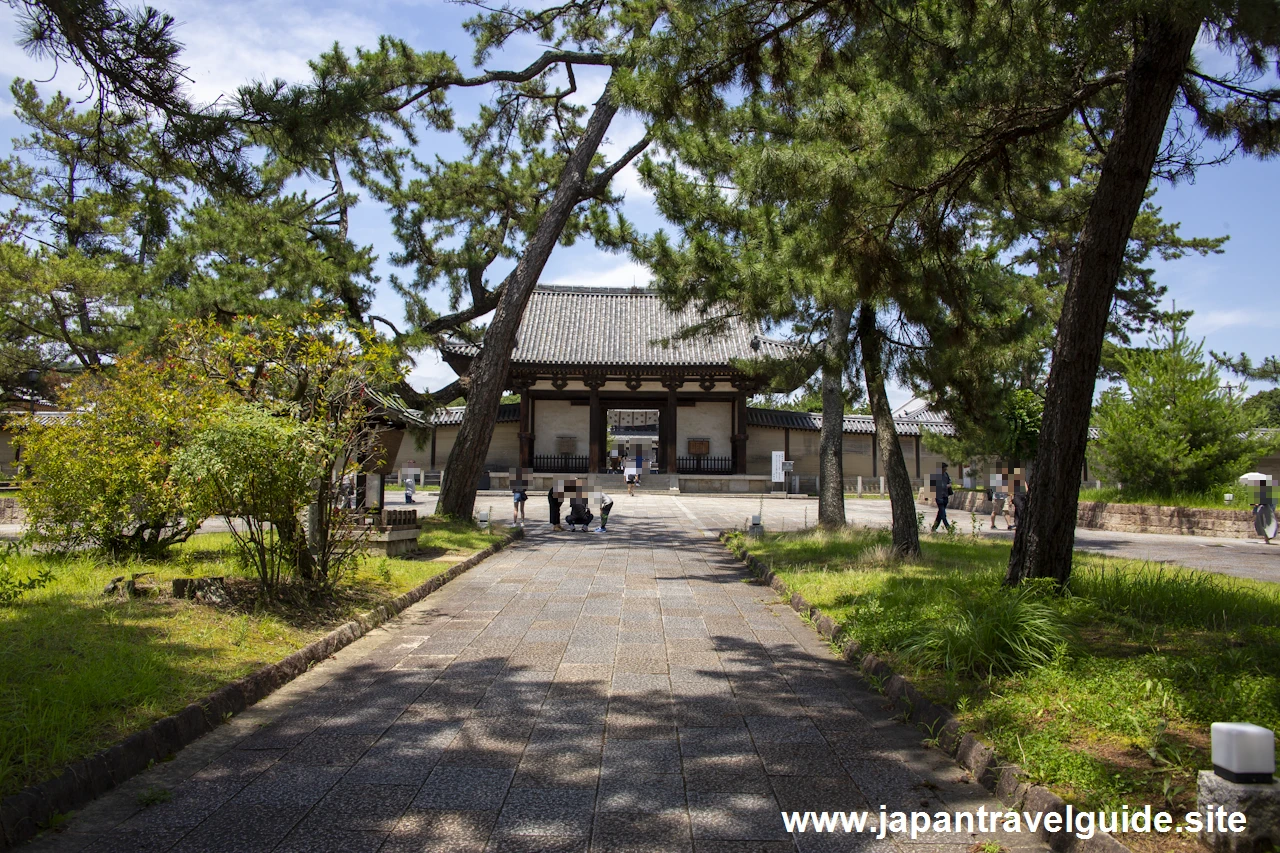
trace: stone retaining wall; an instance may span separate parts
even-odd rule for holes
[[[0,497],[0,524],[22,524],[25,520],[25,511],[14,492],[10,492]]]
[[[1098,502],[1082,502],[1078,505],[1077,524],[1079,528],[1126,532],[1195,535],[1225,538],[1259,538],[1253,528],[1252,515],[1249,510],[1212,509]],[[990,516],[992,502],[980,491],[962,491],[954,494],[948,504],[948,512],[974,512],[980,515]],[[931,504],[927,490],[922,488],[918,494],[918,503]]]

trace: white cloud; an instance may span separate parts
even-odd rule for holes
[[[1188,323],[1190,333],[1194,336],[1209,335],[1228,327],[1271,328],[1280,327],[1280,318],[1266,312],[1238,308],[1236,309],[1217,309],[1194,313]]]
[[[247,81],[280,79],[300,83],[311,77],[307,63],[338,41],[348,50],[358,45],[373,46],[379,33],[373,18],[357,10],[347,11],[321,7],[296,0],[267,0],[263,2],[228,2],[222,3],[170,2],[165,7],[179,22],[177,37],[187,46],[181,57],[191,79],[191,94],[199,101],[211,101],[224,94],[231,94]]]
[[[253,80],[283,79],[299,83],[311,77],[307,63],[339,40],[345,48],[374,45],[380,30],[368,7],[355,7],[349,11],[316,7],[301,0],[263,0],[257,3],[240,0],[210,4],[179,0],[157,4],[178,21],[175,34],[185,47],[178,60],[188,68],[190,94],[199,102],[211,102],[220,96],[233,94],[239,86]],[[35,60],[17,46],[19,31],[15,14],[0,15],[0,75],[43,81],[58,75],[41,89],[52,92],[56,87],[69,94],[79,91],[84,79],[76,67],[58,67],[50,60]],[[6,102],[0,109],[12,110]]]
[[[647,267],[632,261],[619,261],[600,251],[594,263],[589,257],[575,258],[572,272],[559,274],[552,277],[544,275],[543,284],[600,287],[645,287],[652,281],[652,274]]]
[[[417,390],[430,392],[442,388],[456,379],[456,375],[450,367],[442,361],[438,352],[429,349],[418,356],[415,366],[408,374],[407,378],[410,385]]]

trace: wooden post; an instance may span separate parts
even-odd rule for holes
[[[518,437],[519,441],[519,467],[527,471],[532,469],[533,447],[532,414],[532,402],[527,385],[519,388],[520,400]]]
[[[735,415],[731,418],[735,431],[732,436],[732,446],[733,468],[734,474],[742,475],[746,473],[747,416],[746,412],[747,392],[745,386],[740,386],[733,402]]]
[[[921,437],[918,435],[914,437],[915,475],[917,480],[921,479]]]
[[[587,379],[586,384],[590,390],[589,403],[589,427],[588,431],[589,445],[589,453],[588,470],[594,473],[599,472],[600,460],[600,431],[602,416],[599,394],[600,383],[592,379]]]
[[[683,384],[683,379],[669,379],[663,381],[663,385],[667,390],[667,420],[665,457],[660,464],[665,464],[666,473],[673,474],[678,473],[678,400],[677,391]]]

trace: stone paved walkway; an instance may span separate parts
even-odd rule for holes
[[[891,720],[882,699],[864,688],[808,627],[766,587],[748,583],[739,564],[698,529],[679,502],[654,500],[623,505],[607,535],[549,533],[540,524],[524,542],[484,563],[187,749],[87,807],[60,833],[36,841],[31,849],[77,851],[451,851],[695,851],[709,853],[796,851],[968,851],[979,838],[996,838],[1012,850],[1047,850],[1026,837],[960,833],[922,837],[787,833],[779,810],[952,810],[1000,807],[943,753],[922,747],[920,732]],[[138,800],[157,789],[172,791],[172,799],[143,809]]]

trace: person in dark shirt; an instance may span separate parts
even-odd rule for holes
[[[946,513],[949,497],[953,494],[953,490],[950,476],[947,470],[949,464],[942,462],[938,470],[931,478],[937,509],[937,513],[931,529],[935,533],[940,523],[949,531],[953,528],[947,518]]]

